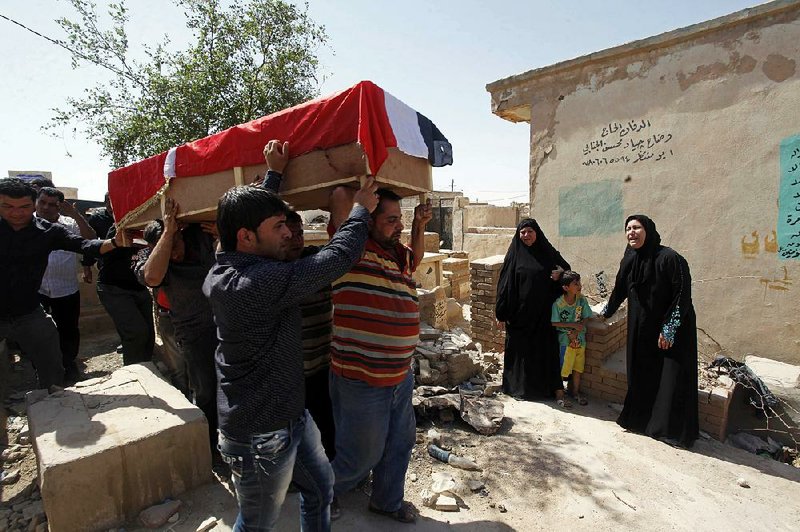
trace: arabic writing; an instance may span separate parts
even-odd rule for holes
[[[778,245],[778,256],[783,259],[800,259],[800,135],[795,135],[782,140],[780,147],[780,166],[781,170],[777,235]]]
[[[673,149],[668,145],[673,138],[672,133],[652,130],[649,118],[639,120],[631,120],[625,123],[613,122],[602,127],[598,138],[592,140],[584,145],[583,150],[584,160],[581,164],[588,167],[624,163],[637,163],[649,160],[660,161],[674,155]]]
[[[767,289],[781,291],[788,291],[792,284],[792,280],[789,276],[786,266],[782,266],[783,273],[782,277],[775,277],[771,278],[763,277],[758,281],[764,286],[765,294]]]

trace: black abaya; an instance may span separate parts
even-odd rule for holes
[[[562,292],[558,282],[551,279],[551,273],[557,266],[567,271],[571,267],[553,247],[542,232],[535,220],[525,219],[519,225],[505,258],[498,285],[496,316],[498,320],[505,323],[506,333],[503,378],[503,392],[514,397],[536,398],[552,397],[556,390],[562,389],[557,334],[550,321],[552,304]],[[521,240],[519,234],[523,227],[532,227],[537,235],[536,241],[529,248]]]
[[[615,286],[604,313],[606,317],[614,313],[624,300],[628,298],[627,361],[628,389],[623,409],[617,421],[624,428],[659,438],[670,438],[687,447],[691,446],[698,436],[697,385],[697,348],[696,319],[691,297],[691,279],[688,264],[682,256],[670,248],[662,246],[654,223],[644,215],[634,215],[626,220],[636,219],[644,226],[646,234],[644,245],[639,250],[627,249],[620,266]],[[669,349],[663,350],[658,347],[659,334],[674,342]]]

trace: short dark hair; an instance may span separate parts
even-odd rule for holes
[[[571,270],[567,270],[562,273],[560,280],[560,286],[565,287],[575,281],[579,281],[582,277],[576,272]]]
[[[143,238],[149,245],[154,246],[158,242],[161,237],[163,233],[163,222],[160,218],[152,221],[144,228],[143,233]]]
[[[395,201],[400,202],[402,198],[398,194],[391,190],[386,188],[380,188],[375,192],[378,196],[378,204],[372,214],[373,218],[381,213],[381,204],[384,200]]]
[[[253,231],[266,219],[274,216],[287,215],[290,211],[289,206],[275,193],[258,187],[246,186],[236,186],[228,190],[219,200],[217,210],[217,227],[220,237],[220,244],[223,251],[235,251],[237,243],[237,232],[243,228]]]
[[[40,188],[38,193],[37,198],[44,195],[51,197],[57,198],[62,203],[65,199],[63,192],[55,188],[47,186],[42,186],[44,187]]]
[[[35,201],[37,196],[37,192],[34,188],[24,181],[18,178],[5,178],[0,180],[0,195],[4,195],[14,199],[19,199],[28,197],[33,201]]]
[[[52,180],[44,177],[36,177],[29,181],[30,185],[36,187],[45,188],[43,187],[56,188]]]
[[[298,223],[302,224],[303,220],[299,213],[293,209],[290,209],[286,214],[286,222],[289,223]]]

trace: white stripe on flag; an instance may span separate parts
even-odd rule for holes
[[[385,103],[385,107],[390,124],[397,140],[398,148],[403,152],[410,155],[428,159],[429,151],[420,130],[416,111],[384,90]]]
[[[175,165],[176,159],[176,147],[170,149],[165,160],[163,172],[164,172],[164,177],[176,177]]]

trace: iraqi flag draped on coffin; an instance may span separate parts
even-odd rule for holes
[[[358,181],[358,176],[368,174],[375,175],[381,186],[388,186],[404,197],[432,190],[431,166],[452,165],[452,148],[448,141],[431,121],[370,81],[364,81],[345,90],[295,106],[186,144],[109,173],[109,192],[117,221],[124,227],[141,227],[151,220],[160,217],[159,197],[166,194],[180,202],[183,219],[190,221],[214,219],[217,200],[231,186],[249,183],[266,172],[263,154],[264,144],[272,138],[290,142],[290,161],[285,171],[280,193],[298,209],[324,208],[331,187]]]

